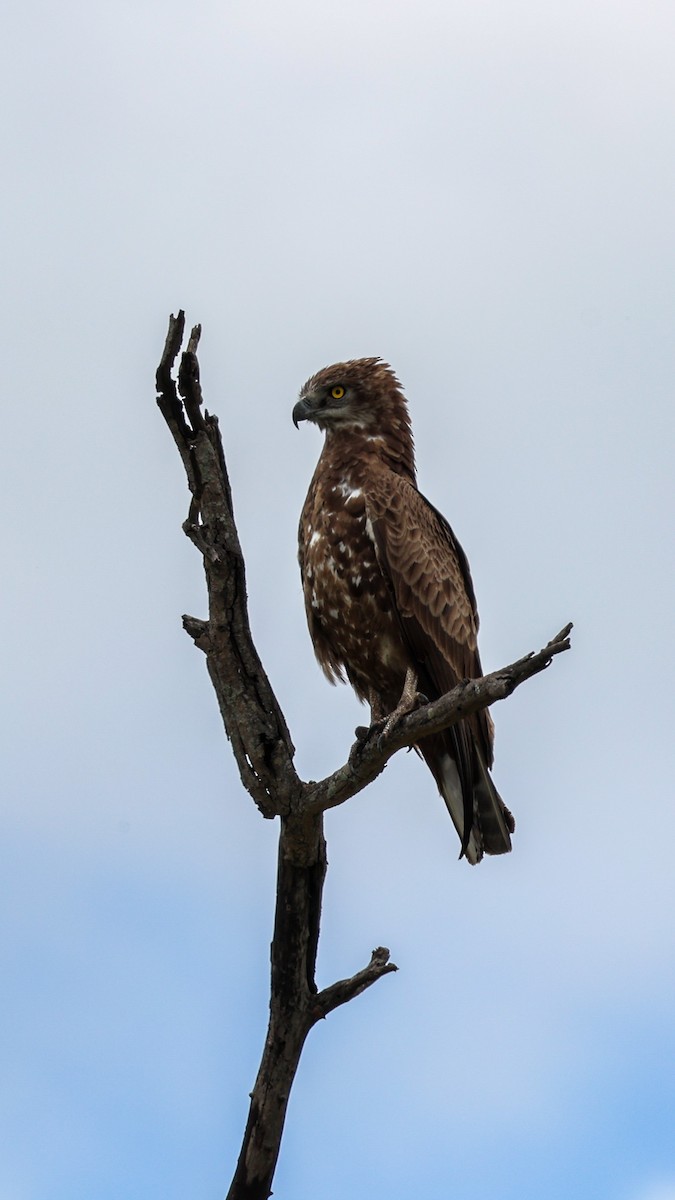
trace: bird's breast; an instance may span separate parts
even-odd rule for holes
[[[399,691],[406,668],[406,658],[389,587],[378,561],[372,526],[368,520],[364,490],[340,481],[316,496],[306,510],[302,534],[304,542],[304,588],[309,619],[321,630],[323,645],[329,656],[328,670],[337,673],[344,669],[359,694],[366,696],[373,685],[381,692]]]

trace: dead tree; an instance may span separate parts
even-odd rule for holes
[[[395,968],[385,947],[374,950],[369,963],[355,975],[318,990],[315,975],[323,887],[327,865],[322,813],[343,803],[376,779],[394,753],[429,734],[439,732],[472,713],[510,695],[520,683],[545,669],[556,655],[569,648],[570,624],[542,649],[480,679],[465,681],[441,698],[410,713],[382,736],[358,736],[344,765],[320,782],[300,780],[293,764],[294,748],[286,721],[255,648],[249,628],[244,562],[234,519],[231,492],[217,418],[203,409],[197,355],[201,327],[193,328],[174,382],[172,371],[184,340],[185,320],[183,312],[172,318],[157,375],[158,404],[181,456],[191,496],[188,516],[182,528],[203,557],[209,608],[208,621],[184,615],[184,627],[204,656],[243,784],[265,818],[280,818],[276,910],[271,954],[271,990],[269,1023],[261,1063],[253,1090],[242,1147],[227,1200],[268,1200],[279,1151],[288,1099],[306,1037],[313,1025]]]

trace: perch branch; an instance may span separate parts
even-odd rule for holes
[[[413,746],[422,738],[442,731],[475,712],[511,695],[520,684],[548,667],[555,656],[569,649],[572,625],[568,624],[539,653],[532,652],[515,662],[479,679],[467,680],[433,702],[424,705],[396,722],[389,732],[379,737],[377,728],[364,731],[365,737],[359,737],[352,747],[347,763],[322,781],[305,784],[300,800],[300,811],[315,812],[338,806],[359,792],[381,773],[391,757],[401,748]]]

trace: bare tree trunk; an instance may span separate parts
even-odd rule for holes
[[[317,996],[314,976],[323,885],[327,866],[322,815],[302,819],[302,830],[295,828],[293,818],[282,818],[279,849],[275,927],[271,953],[271,992],[269,1024],[262,1059],[253,1092],[244,1139],[228,1200],[246,1200],[269,1196],[280,1145],[289,1096],[306,1036],[316,1018],[313,1006]]]
[[[315,978],[323,886],[327,865],[322,812],[343,803],[377,777],[394,753],[511,694],[520,683],[545,669],[556,655],[570,648],[568,624],[545,648],[481,679],[467,681],[437,700],[405,716],[388,732],[361,730],[345,764],[321,782],[302,782],[293,765],[294,750],[287,724],[252,640],[247,611],[245,567],[234,519],[231,492],[217,418],[203,411],[197,352],[201,329],[195,326],[180,361],[177,387],[171,372],[184,340],[185,322],[183,311],[170,319],[165,347],[157,372],[158,405],[175,440],[185,471],[192,499],[183,529],[203,556],[209,604],[208,621],[184,615],[182,624],[203,653],[243,784],[265,818],[280,817],[276,910],[271,956],[270,1018],[261,1063],[253,1090],[242,1147],[227,1200],[268,1200],[279,1152],[289,1096],[307,1034],[318,1020],[359,994],[384,975],[397,969],[385,948],[374,949],[369,964],[353,976],[318,991]]]

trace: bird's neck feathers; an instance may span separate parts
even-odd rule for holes
[[[376,418],[339,427],[327,428],[322,456],[323,460],[344,468],[361,466],[365,467],[375,459],[392,471],[407,478],[415,485],[416,479],[413,438],[407,404],[401,391],[396,387],[389,390],[385,403],[378,404],[376,413],[371,414]]]

